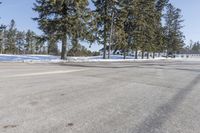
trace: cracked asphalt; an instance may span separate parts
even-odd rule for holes
[[[166,61],[162,60],[153,62],[141,62],[89,63],[59,63],[55,64],[45,63],[0,63],[0,133],[199,133],[200,129],[200,62],[190,61]]]

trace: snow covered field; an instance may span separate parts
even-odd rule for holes
[[[57,56],[45,55],[14,55],[0,54],[0,62],[57,62],[62,61],[59,59],[61,58]]]
[[[181,58],[181,57],[173,59],[169,58],[167,59],[163,57],[152,59],[134,59],[134,57],[128,56],[127,57],[125,61],[123,58],[123,56],[117,55],[113,55],[112,54],[111,59],[102,59],[102,56],[84,57],[68,57],[66,61],[60,60],[60,58],[59,56],[45,55],[10,55],[0,54],[0,62],[51,62],[55,63],[58,62],[120,62],[118,61],[122,62],[127,61],[125,62],[143,61],[147,61],[166,60],[172,60],[195,61],[200,61],[200,57],[190,58]]]
[[[130,61],[140,61],[151,60],[155,60],[166,59],[162,57],[161,58],[151,59],[133,59],[135,58],[131,56],[127,56],[126,59],[123,59],[123,56],[119,55],[111,55],[111,59],[102,59],[102,56],[85,57],[68,57],[68,61],[73,62],[122,62],[127,61],[125,62]]]

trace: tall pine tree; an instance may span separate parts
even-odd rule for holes
[[[164,18],[165,18],[165,42],[167,53],[168,54],[174,54],[180,50],[183,46],[184,44],[184,36],[182,31],[181,30],[183,27],[182,23],[183,21],[181,14],[181,10],[177,8],[175,8],[172,4],[168,4],[167,9],[167,11]]]
[[[28,30],[26,34],[25,41],[25,53],[28,54],[34,54],[35,52],[35,47],[36,41],[35,37],[36,35],[33,31],[29,30]]]
[[[88,1],[86,0],[71,0],[73,1],[65,0],[53,0],[49,1],[43,0],[36,0],[36,2],[33,9],[34,10],[39,13],[39,17],[33,20],[37,20],[41,30],[43,30],[45,34],[53,34],[57,36],[62,42],[62,44],[61,59],[65,59],[67,54],[66,52],[67,46],[67,41],[70,37],[75,36],[79,37],[77,34],[79,30],[77,29],[81,28],[75,24],[77,24],[82,23],[80,17],[80,16],[83,17],[79,14],[84,14],[86,10],[88,5]]]
[[[94,4],[96,8],[95,11],[96,14],[97,28],[98,42],[102,44],[103,44],[103,57],[105,60],[106,56],[106,53],[107,47],[109,40],[108,40],[110,36],[110,31],[112,23],[112,19],[113,7],[114,9],[117,1],[118,0],[92,0],[92,1]]]
[[[16,52],[16,35],[17,31],[16,27],[15,22],[14,20],[11,20],[9,27],[9,28],[5,33],[6,38],[5,39],[5,53],[8,54],[16,54],[17,50]]]

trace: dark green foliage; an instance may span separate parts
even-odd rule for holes
[[[193,53],[200,54],[200,42],[195,42],[192,47],[192,49]]]
[[[156,8],[157,13],[161,16],[162,16],[162,12],[167,4],[168,4],[169,0],[156,0],[155,8]]]
[[[25,32],[17,31],[16,38],[16,44],[17,54],[24,54],[25,53],[24,49],[25,47],[25,39],[26,35]]]
[[[41,52],[38,52],[36,48],[37,48],[38,37],[33,31],[29,30],[26,32],[22,31],[18,31],[15,27],[15,22],[13,19],[10,24],[7,28],[5,27],[4,26],[4,30],[0,31],[0,38],[1,36],[0,45],[0,53],[3,54],[38,54]],[[45,42],[41,42],[40,44],[42,48],[43,47]]]
[[[116,0],[93,0],[93,2],[96,7],[95,11],[96,15],[97,25],[98,42],[104,45],[104,52],[103,56],[105,59],[106,53],[106,48],[109,42],[112,42],[112,49],[114,46],[115,50],[120,50],[124,52],[124,58],[129,50],[135,50],[136,54],[135,58],[137,58],[137,51],[142,51],[142,58],[144,58],[144,53],[147,52],[147,59],[150,51],[153,53],[158,52],[164,52],[167,48],[166,43],[166,30],[165,32],[166,27],[163,27],[162,20],[163,16],[163,12],[165,8],[168,4],[168,0],[126,0],[122,1]],[[181,44],[179,48],[174,45],[173,46],[174,51],[178,50],[181,46]],[[175,31],[180,31],[181,27]],[[180,40],[177,36],[175,40]],[[114,20],[113,17],[113,12],[114,14]],[[175,29],[176,27],[172,27]],[[113,28],[112,26],[113,23]]]
[[[129,14],[127,26],[132,28],[133,29],[129,30],[129,39],[131,46],[130,44],[131,49],[140,50],[142,51],[142,59],[144,56],[144,52],[147,51],[153,51],[155,36],[155,19],[156,14],[155,5],[155,0],[133,0],[135,1],[131,1],[131,9],[128,9]],[[131,28],[126,28],[129,29]],[[136,57],[137,59],[137,56]]]
[[[54,36],[50,36],[48,39],[48,54],[53,55],[58,55],[58,50],[57,41],[55,37]]]
[[[5,30],[5,37],[6,35],[5,41],[5,45],[4,43],[5,50],[4,50],[6,54],[16,54],[16,44],[15,46],[16,42],[16,37],[17,29],[15,27],[15,21],[13,20],[11,20],[11,22],[9,26],[9,28],[6,32]]]
[[[167,26],[164,28],[161,22],[163,15],[163,11],[167,4],[168,4],[168,0],[126,0],[122,1],[116,0],[92,0],[92,1],[96,8],[91,13],[87,6],[89,1],[85,0],[81,1],[54,0],[50,1],[42,0],[36,0],[36,2],[34,10],[39,13],[39,17],[34,19],[37,20],[41,30],[43,30],[45,34],[52,37],[52,35],[58,36],[55,38],[62,40],[62,51],[61,58],[65,57],[67,45],[67,40],[71,39],[73,47],[68,55],[73,55],[72,51],[76,52],[79,47],[79,40],[89,40],[92,42],[96,40],[104,46],[104,51],[103,58],[106,59],[106,49],[108,45],[115,50],[120,50],[124,52],[124,58],[129,50],[142,51],[142,58],[144,58],[144,53],[154,52],[162,52],[167,49],[167,50],[176,51],[181,47],[180,43],[181,39],[177,35],[167,32]],[[175,32],[179,32],[179,36],[182,35],[180,31],[181,28],[173,27]],[[180,45],[174,45],[166,40],[175,40],[172,42]],[[94,32],[96,32],[96,36],[94,39]],[[182,22],[180,21],[176,21],[177,24]],[[167,22],[168,21],[166,16],[165,18]],[[173,35],[174,39],[172,38],[170,39]]]
[[[117,0],[92,0],[92,1],[94,4],[96,8],[95,10],[95,14],[97,26],[97,35],[98,39],[97,41],[101,44],[103,44],[104,48],[104,52],[103,57],[105,60],[106,56],[106,47],[109,41],[108,39],[110,34],[112,21],[112,14],[114,11],[116,7]]]
[[[196,42],[190,41],[190,45],[185,47],[182,51],[182,52],[190,54],[200,54],[200,42],[198,41]]]
[[[80,41],[86,41],[90,43],[97,42],[103,45],[103,57],[105,60],[107,52],[109,59],[111,50],[116,51],[118,50],[123,52],[125,58],[129,51],[135,51],[135,59],[137,55],[142,53],[142,57],[152,55],[162,52],[167,51],[168,54],[178,52],[184,46],[184,36],[181,30],[183,28],[182,23],[183,22],[180,9],[175,8],[172,4],[169,4],[169,0],[95,0],[91,0],[95,7],[94,10],[90,9],[88,0],[36,0],[33,10],[39,14],[34,20],[38,22],[39,29],[43,31],[43,35],[38,36],[34,32],[30,30],[25,33],[16,30],[14,19],[5,31],[0,30],[0,49],[1,53],[20,54],[38,54],[42,53],[46,54],[59,55],[58,43],[61,42],[61,59],[65,59],[67,55],[70,56],[77,56],[94,55],[92,53],[80,45]],[[197,49],[198,45],[194,44],[193,52]],[[166,13],[164,14],[164,9],[166,9]],[[163,20],[165,20],[165,24],[163,24]],[[93,53],[97,55],[100,53]]]
[[[25,42],[26,40],[25,45],[25,53],[27,54],[31,54],[35,53],[35,47],[36,41],[35,37],[36,35],[33,31],[29,30],[28,30],[26,34]]]
[[[65,59],[67,54],[66,51],[67,47],[67,40],[71,38],[72,37],[83,39],[87,38],[92,39],[89,37],[85,35],[89,35],[87,29],[87,25],[86,21],[88,20],[89,13],[89,9],[87,8],[88,4],[88,0],[75,0],[71,1],[65,0],[56,0],[52,1],[40,0],[36,0],[36,2],[33,9],[39,14],[38,18],[34,18],[34,20],[38,21],[39,26],[42,31],[47,35],[52,35],[53,33],[56,37],[56,38],[61,40],[62,44],[61,59]]]
[[[178,51],[183,47],[184,43],[184,36],[182,31],[180,30],[184,27],[182,25],[183,19],[182,21],[182,16],[180,15],[181,11],[180,9],[174,7],[173,5],[169,4],[167,7],[167,12],[165,16],[166,23],[165,24],[165,43],[166,49],[168,53],[169,54],[174,53]]]
[[[122,50],[124,53],[124,60],[126,57],[126,52],[127,54],[129,47],[130,49],[130,44],[129,39],[130,35],[129,33],[130,29],[128,28],[131,28],[127,25],[128,21],[127,19],[128,17],[128,11],[124,9],[126,8],[120,7],[118,10],[117,8],[115,12],[114,23],[114,30],[113,37],[115,46],[115,50]]]
[[[4,29],[2,28],[0,28],[0,54],[2,54],[4,49],[3,45],[4,47],[4,38],[5,40],[4,33]]]
[[[94,54],[92,52],[88,50],[83,46],[81,46],[78,42],[75,46],[74,44],[70,50],[69,49],[68,56],[91,56]]]

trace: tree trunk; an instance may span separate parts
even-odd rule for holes
[[[136,48],[135,55],[135,59],[138,59],[138,50]]]
[[[153,59],[155,59],[155,52],[153,52]]]
[[[126,50],[124,48],[124,59],[126,59]]]
[[[110,36],[109,48],[108,53],[108,59],[110,59],[111,53],[112,40],[113,26],[114,16],[114,12],[112,12],[112,18],[111,29],[110,33],[111,31]]]
[[[158,57],[162,56],[161,55],[161,52],[159,52]]]
[[[18,54],[20,54],[20,46],[18,46]]]
[[[64,34],[62,40],[62,48],[61,55],[61,59],[64,60],[66,59],[67,52],[66,48],[67,50],[67,38],[66,34]]]
[[[107,28],[107,24],[106,19],[105,17],[104,19],[104,46],[103,55],[103,59],[106,59],[107,43],[107,30],[106,32]],[[107,17],[107,0],[105,1],[104,12],[106,17]]]
[[[142,59],[144,59],[144,51],[142,51]]]
[[[106,59],[106,55],[107,47],[107,41],[106,37],[107,39],[106,35],[106,31],[104,29],[104,46],[103,55],[103,59]]]
[[[50,52],[50,45],[51,45],[48,41],[48,48],[47,53],[49,56]]]

